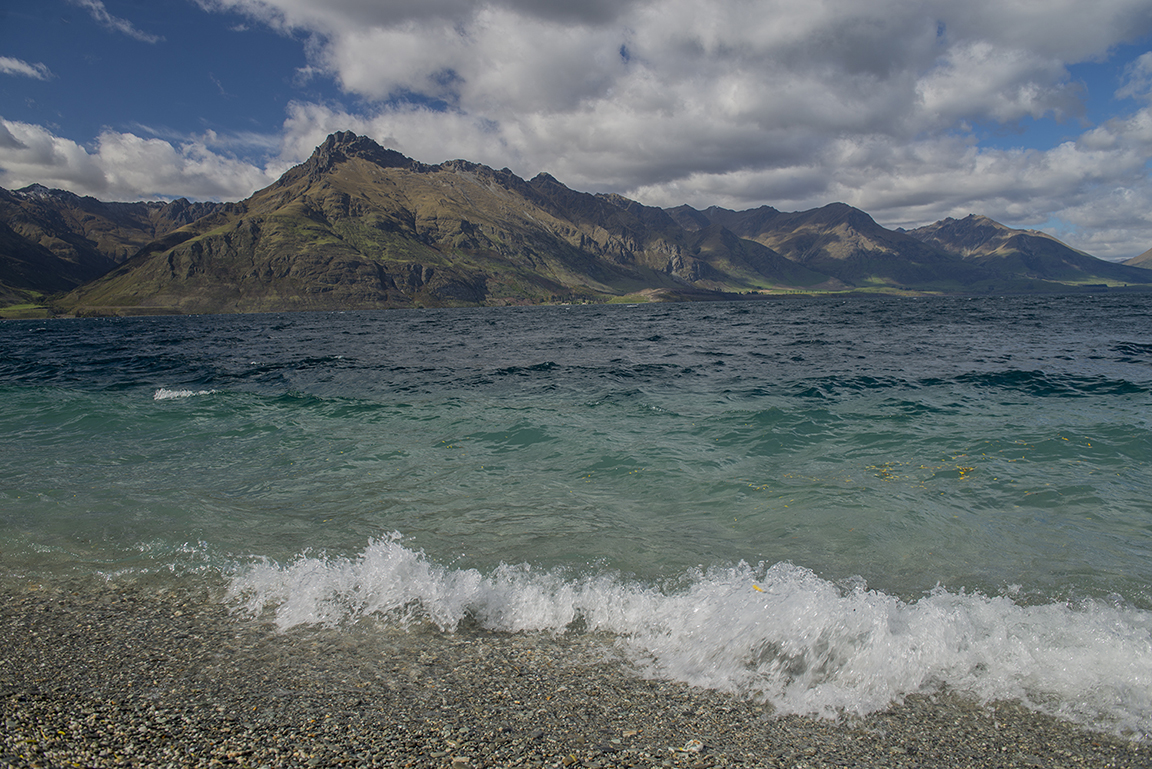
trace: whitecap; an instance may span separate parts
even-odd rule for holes
[[[153,400],[160,400],[177,399],[215,394],[216,390],[167,389],[165,388],[158,388],[153,395]]]

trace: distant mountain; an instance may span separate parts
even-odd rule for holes
[[[527,181],[510,172],[460,160],[427,166],[350,132],[332,134],[310,158],[246,200],[235,203],[107,203],[37,186],[0,194],[0,305],[36,301],[48,293],[53,311],[66,314],[200,313],[508,304],[636,299],[713,299],[784,290],[824,291],[961,292],[1053,291],[1152,282],[1151,271],[1096,260],[1041,234],[1011,230],[986,219],[947,220],[912,232],[886,230],[865,213],[839,202],[806,212],[784,213],[768,206],[740,212],[719,208],[653,208],[617,195],[595,195],[572,190],[546,173]]]
[[[1039,231],[1011,229],[984,216],[970,215],[960,220],[950,218],[908,232],[910,236],[976,263],[1000,277],[1037,279],[1072,284],[1087,284],[1105,282],[1148,283],[1148,275],[1133,266],[1108,262],[1071,248],[1055,238]]]
[[[216,203],[192,203],[183,199],[167,203],[105,203],[90,197],[81,197],[68,192],[34,185],[12,192],[0,189],[0,295],[13,300],[27,300],[43,294],[67,291],[103,275],[147,243],[222,207]]]
[[[740,237],[758,242],[809,268],[834,277],[849,287],[885,286],[943,290],[958,290],[975,287],[988,276],[981,270],[903,233],[884,229],[864,212],[842,203],[834,203],[820,208],[802,212],[785,213],[767,206],[740,212],[714,207],[699,212],[684,205],[670,212],[683,227],[692,228],[704,221],[727,228]]]
[[[1122,263],[1123,265],[1148,269],[1152,269],[1152,249],[1147,251]]]

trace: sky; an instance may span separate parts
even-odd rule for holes
[[[1143,0],[488,0],[0,0],[0,187],[13,190],[34,183],[108,200],[240,200],[272,182],[335,131],[352,130],[427,164],[461,158],[531,177],[545,171],[577,191],[620,193],[648,205],[805,210],[840,201],[863,209],[884,226],[909,228],[976,212],[1015,228],[1040,229],[1102,259],[1126,259],[1152,249],[1152,4]]]

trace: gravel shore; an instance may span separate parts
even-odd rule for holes
[[[1007,702],[984,706],[951,695],[917,696],[864,718],[777,718],[759,704],[672,683],[639,679],[612,657],[611,643],[530,635],[498,635],[466,628],[452,635],[429,629],[394,630],[372,621],[337,630],[310,628],[282,633],[263,621],[230,615],[211,587],[8,583],[0,591],[0,708],[4,725],[0,765],[23,767],[197,766],[580,767],[1151,767],[1152,748],[1092,732]]]

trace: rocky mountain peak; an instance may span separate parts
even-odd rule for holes
[[[394,150],[386,149],[370,138],[358,135],[350,131],[341,131],[329,135],[323,144],[317,147],[303,168],[311,178],[327,172],[341,163],[353,158],[363,159],[385,168],[393,167],[400,168],[410,167],[414,164],[413,160]]]
[[[78,200],[79,196],[64,190],[50,188],[38,183],[34,183],[14,191],[17,196],[27,199],[45,199]]]
[[[832,226],[843,224],[847,225],[857,230],[866,230],[879,229],[879,226],[871,216],[865,212],[842,202],[834,202],[816,210],[814,218],[819,222]]]
[[[546,172],[540,172],[528,182],[534,187],[557,186],[562,186],[560,182],[553,176]]]
[[[933,224],[910,231],[909,234],[923,242],[932,243],[954,252],[966,255],[998,247],[1008,237],[1017,232],[983,215],[970,214],[962,219],[947,218]]]

